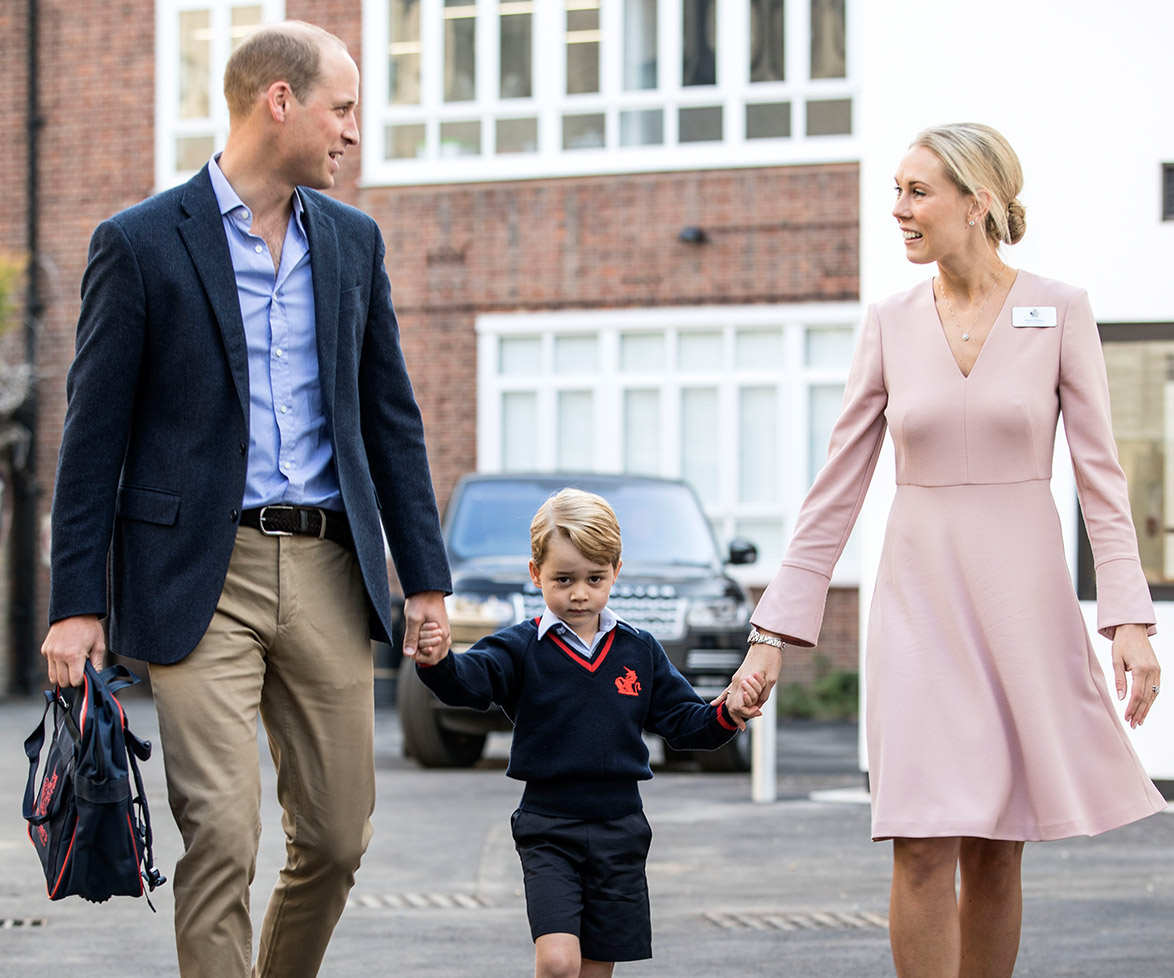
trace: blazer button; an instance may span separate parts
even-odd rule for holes
[[[247,453],[247,449],[246,444],[242,442],[238,445],[240,455],[245,456]]]
[[[230,514],[230,520],[234,522],[238,521],[239,515],[238,510],[233,509]]]

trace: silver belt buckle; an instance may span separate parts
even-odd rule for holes
[[[263,534],[273,536],[293,536],[291,531],[272,530],[266,527],[265,523],[266,513],[271,510],[283,510],[292,512],[294,507],[286,505],[268,505],[261,508],[259,515],[259,529]]]

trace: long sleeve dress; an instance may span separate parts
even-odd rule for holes
[[[1085,292],[1020,270],[969,376],[962,373],[943,333],[929,281],[868,309],[825,465],[804,502],[786,556],[752,616],[753,623],[810,646],[817,641],[832,571],[856,520],[888,428],[894,443],[897,487],[886,529],[867,630],[865,673],[873,838],[962,836],[1014,840],[1054,839],[1102,832],[1161,810],[1166,804],[1143,770],[1118,719],[1074,592],[1050,483],[1058,416],[1062,413],[1096,569],[1099,633],[1111,638],[1118,623],[1155,623],[1111,426],[1107,379],[1097,327]]]

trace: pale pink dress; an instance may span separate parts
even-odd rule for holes
[[[1058,415],[1062,412],[1098,578],[1098,630],[1110,638],[1117,624],[1155,622],[1112,432],[1103,354],[1087,295],[1079,289],[1020,271],[970,374],[963,376],[946,341],[928,281],[869,308],[846,388],[843,412],[833,432],[829,455],[804,504],[784,561],[751,617],[754,623],[809,645],[817,642],[830,576],[859,512],[887,427],[894,441],[897,483],[872,600],[866,655],[867,736],[874,838],[962,836],[1015,840],[1038,840],[1097,834],[1165,808],[1127,740],[1087,634],[1071,579],[1050,483]],[[1013,326],[1014,306],[1056,310],[1055,327]]]

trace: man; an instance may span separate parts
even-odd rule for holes
[[[260,710],[277,770],[288,856],[268,905],[254,975],[273,978],[315,976],[368,840],[374,792],[371,636],[386,637],[392,619],[381,519],[406,599],[405,652],[412,653],[423,621],[448,625],[442,600],[450,585],[418,410],[405,369],[378,230],[373,220],[315,191],[332,187],[344,152],[357,146],[358,70],[340,40],[309,24],[289,22],[252,33],[232,55],[224,76],[232,128],[224,151],[188,183],[133,207],[98,226],[91,243],[54,499],[50,629],[43,647],[51,683],[78,685],[86,659],[102,663],[110,556],[109,630],[112,649],[147,662],[158,711],[170,802],[186,846],[174,877],[177,948],[183,978],[242,978],[250,974],[252,939],[248,899],[260,831],[256,715]]]

